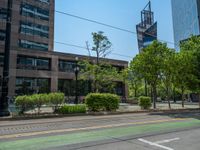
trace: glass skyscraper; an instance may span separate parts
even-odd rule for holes
[[[171,0],[172,6],[173,25],[174,33],[175,48],[179,51],[179,47],[180,41],[187,39],[192,35],[199,35],[200,33],[200,22],[199,18],[200,12],[200,0]]]

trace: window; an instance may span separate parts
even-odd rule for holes
[[[50,91],[50,79],[42,78],[31,78],[17,77],[16,80],[16,90],[15,90],[17,95],[27,95],[37,93],[49,93]]]
[[[58,82],[58,91],[63,92],[66,96],[70,97],[71,96],[75,96],[76,90],[76,86],[75,88],[76,82],[75,80],[59,79]],[[92,92],[91,89],[91,83],[89,81],[79,80],[78,85],[78,95],[81,96],[85,96],[89,93]]]
[[[47,38],[49,37],[49,27],[47,26],[40,25],[29,22],[21,22],[20,29],[20,33],[32,35],[35,35]]]
[[[69,61],[59,60],[59,71],[64,72],[68,72],[73,73],[74,71],[75,65],[76,67],[76,62]]]
[[[35,62],[36,60],[36,65],[38,70],[50,70],[50,60],[48,59],[36,59]]]
[[[7,18],[7,9],[5,8],[0,8],[0,19],[2,19],[6,20]]]
[[[48,4],[50,3],[50,0],[37,0],[37,1]]]
[[[22,48],[32,49],[44,51],[48,51],[48,44],[41,43],[35,42],[24,40],[19,40],[19,46]]]
[[[34,58],[26,56],[18,56],[17,59],[17,69],[33,70],[50,70],[50,59],[44,58]]]
[[[0,67],[2,67],[4,63],[4,54],[0,54]]]
[[[6,35],[6,31],[5,30],[1,30],[0,28],[0,41],[5,41]]]
[[[21,4],[21,15],[30,17],[39,19],[49,21],[49,10],[46,10],[35,6],[28,4],[25,3]]]

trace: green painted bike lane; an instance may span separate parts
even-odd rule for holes
[[[189,119],[189,120],[178,122],[170,122],[160,123],[145,125],[130,126],[126,127],[121,127],[105,129],[88,131],[72,133],[68,133],[61,135],[48,135],[41,137],[33,137],[25,139],[13,139],[13,141],[1,142],[0,143],[0,150],[41,150],[62,146],[80,143],[81,143],[104,140],[129,136],[135,136],[143,134],[153,133],[160,132],[166,132],[178,129],[182,129],[190,127],[200,127],[200,120],[193,119]]]

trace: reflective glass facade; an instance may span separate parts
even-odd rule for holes
[[[17,77],[16,80],[16,88],[15,90],[17,95],[27,95],[35,93],[49,93],[50,91],[50,79],[42,78],[29,78],[21,77]]]
[[[200,0],[171,0],[172,5],[172,9],[173,23],[174,33],[175,47],[178,51],[179,47],[180,41],[184,40],[188,38],[192,35],[199,35],[200,31],[199,26],[199,20],[198,16],[199,12],[198,8],[199,2]]]
[[[59,71],[64,72],[74,73],[74,69],[76,66],[76,62],[71,61],[59,60]]]
[[[4,54],[0,54],[0,67],[2,67],[4,63]]]
[[[49,27],[47,26],[37,24],[29,22],[21,22],[20,27],[20,33],[25,34],[36,36],[38,36],[48,38],[49,36]]]
[[[5,41],[6,35],[6,31],[1,29],[0,30],[0,41]]]
[[[18,56],[17,59],[17,69],[32,70],[50,70],[50,59],[44,58],[35,58],[27,56]]]
[[[19,40],[19,45],[21,48],[28,49],[39,50],[44,51],[48,51],[48,44],[40,43],[31,41],[23,40]]]
[[[154,22],[154,14],[151,9],[151,3],[149,0],[149,2],[146,6],[141,12],[141,22],[137,25],[136,26],[137,35],[138,43],[139,52],[141,53],[143,49],[147,47],[149,45],[155,40],[157,40],[157,22]]]
[[[35,6],[28,4],[24,3],[22,4],[21,5],[21,14],[24,16],[28,16],[33,18],[37,18],[43,20],[49,21],[49,10],[46,10]]]
[[[5,20],[7,19],[7,9],[3,8],[1,8],[0,11],[0,19]]]

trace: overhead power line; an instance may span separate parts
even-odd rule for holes
[[[82,46],[73,44],[65,43],[67,42],[62,42],[54,41],[54,43],[55,43],[67,46],[74,47],[86,50],[88,50],[87,47]],[[126,55],[121,54],[119,53],[115,53],[111,52],[110,54],[123,57],[129,58],[133,58],[133,57]],[[92,51],[92,49],[88,49],[91,51]]]
[[[126,29],[118,27],[111,25],[101,22],[94,20],[79,16],[71,14],[66,12],[55,10],[56,13],[68,16],[82,20],[93,23],[108,27],[114,29],[129,33],[136,35],[137,35],[137,33],[133,31]],[[164,40],[158,39],[159,41],[170,44],[175,45],[177,45],[173,42]],[[152,34],[144,33],[150,36],[155,37],[157,38],[158,37]]]

